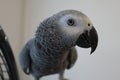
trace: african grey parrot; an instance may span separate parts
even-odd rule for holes
[[[48,18],[41,23],[37,29],[35,36],[35,37],[28,41],[22,50],[20,54],[20,64],[23,70],[26,74],[32,74],[35,79],[35,80],[39,80],[40,78],[44,76],[58,73],[59,75],[59,80],[65,80],[64,77],[64,73],[65,69],[69,69],[75,64],[77,57],[77,52],[75,48],[76,45],[83,48],[87,48],[91,47],[91,52],[92,54],[95,50],[97,46],[98,41],[98,37],[97,33],[90,20],[86,15],[81,12],[74,10],[64,10]]]

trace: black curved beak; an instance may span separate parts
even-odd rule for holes
[[[81,34],[76,42],[77,46],[84,48],[88,48],[91,47],[91,53],[89,54],[91,54],[96,50],[98,42],[98,36],[96,31],[94,27],[91,27],[93,28],[89,31],[85,31],[82,35]]]

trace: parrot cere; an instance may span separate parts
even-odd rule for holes
[[[98,36],[96,31],[92,23],[88,17],[86,15],[79,11],[73,10],[65,10],[58,13],[57,13],[50,17],[44,20],[38,27],[36,31],[35,37],[28,41],[24,47],[23,48],[20,54],[20,64],[24,72],[24,73],[33,75],[34,79],[37,80],[38,80],[47,75],[55,74],[59,74],[59,80],[66,80],[64,77],[64,73],[65,69],[71,69],[75,63],[77,59],[77,52],[75,48],[76,45],[82,48],[90,48],[91,46],[91,50],[90,54],[92,54],[96,49],[98,42]]]

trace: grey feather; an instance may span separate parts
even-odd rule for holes
[[[75,47],[74,47],[69,50],[68,59],[67,57],[68,62],[67,69],[70,69],[72,66],[73,68],[73,66],[75,63],[77,59],[77,52]]]
[[[22,50],[20,54],[20,59],[19,57],[20,64],[23,70],[26,74],[30,74],[31,64],[30,51],[30,44],[32,41],[31,39],[25,46]]]
[[[40,80],[38,79],[44,76],[58,73],[60,76],[59,80],[64,80],[64,73],[65,69],[70,69],[75,63],[77,59],[77,52],[75,48],[76,42],[81,34],[85,31],[81,31],[83,30],[87,30],[91,27],[86,27],[86,23],[89,21],[87,16],[86,16],[82,13],[78,11],[72,10],[66,10],[52,16],[49,18],[43,21],[38,27],[34,38],[27,42],[27,43],[20,53],[20,63],[23,70],[26,74],[31,74],[34,76],[35,80]],[[72,19],[76,20],[75,25],[71,26],[72,25],[67,24],[67,20],[70,20],[68,19]],[[77,23],[79,21],[82,23]]]

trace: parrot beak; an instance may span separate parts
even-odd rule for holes
[[[89,54],[92,54],[96,49],[98,42],[98,36],[96,31],[94,27],[92,27],[92,28],[89,32],[87,31],[80,35],[77,41],[76,42],[77,46],[84,48],[88,48],[91,47],[91,53]]]

